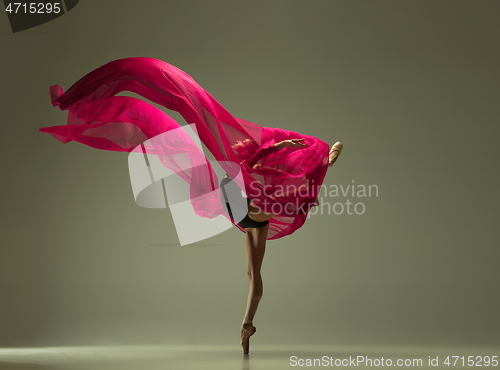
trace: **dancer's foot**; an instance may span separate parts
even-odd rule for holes
[[[340,142],[336,142],[332,147],[329,154],[329,164],[327,165],[331,166],[334,164],[341,152],[343,147],[343,144]]]
[[[256,331],[256,327],[255,327],[251,324],[243,324],[241,328],[240,341],[241,347],[242,345],[243,354],[248,354],[249,352],[249,337],[255,333]]]

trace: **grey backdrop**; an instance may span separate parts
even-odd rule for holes
[[[337,139],[345,143],[343,154],[325,178],[325,185],[378,185],[378,197],[327,197],[325,202],[362,202],[366,208],[364,215],[323,213],[312,216],[297,233],[276,241],[269,241],[263,266],[264,296],[254,322],[259,331],[254,343],[290,343],[346,345],[379,344],[496,346],[500,344],[498,242],[499,35],[499,1],[332,1],[180,1],[82,0],[71,12],[47,24],[13,35],[6,15],[0,16],[2,145],[0,346],[160,343],[193,344],[199,343],[236,344],[248,290],[243,246],[244,234],[235,228],[197,244],[179,248],[170,211],[139,208],[133,199],[125,153],[99,151],[74,142],[65,144],[37,131],[42,126],[65,124],[66,114],[50,106],[49,85],[60,84],[65,90],[86,73],[114,59],[137,56],[160,58],[187,72],[234,116],[265,126],[279,127],[318,137],[332,145]]]

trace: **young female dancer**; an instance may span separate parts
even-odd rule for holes
[[[256,328],[253,324],[253,320],[263,293],[263,284],[261,274],[261,267],[265,251],[267,235],[269,228],[269,220],[276,216],[274,213],[267,213],[263,211],[247,198],[248,208],[247,215],[238,224],[246,230],[245,249],[247,264],[247,270],[250,286],[245,314],[241,328],[240,337],[240,342],[244,354],[249,354],[249,338],[256,332]],[[290,139],[275,144],[267,148],[261,148],[251,156],[246,155],[245,163],[253,168],[262,157],[267,156],[286,147],[297,147],[304,146],[303,139]],[[231,182],[231,178],[227,174],[220,183],[221,197],[221,202],[232,219],[232,211],[228,199],[233,199],[241,194],[241,189],[233,182]],[[332,147],[329,156],[329,168],[333,165],[342,151],[343,146],[340,142],[336,142]],[[249,152],[249,148],[253,146],[249,139],[242,142],[237,142],[233,148],[236,152]],[[227,196],[230,192],[231,197]]]
[[[58,84],[50,88],[52,104],[68,112],[67,125],[40,128],[63,143],[76,141],[97,149],[130,152],[141,146],[146,151],[146,142],[168,131],[174,139],[163,146],[161,156],[164,165],[175,172],[189,184],[192,208],[198,216],[209,218],[228,214],[238,228],[246,234],[245,247],[250,285],[247,307],[241,331],[241,343],[244,353],[248,353],[248,338],[256,331],[252,323],[262,292],[262,281],[260,272],[266,240],[277,239],[291,234],[303,225],[312,206],[316,206],[320,188],[327,170],[336,160],[342,149],[342,144],[338,141],[329,152],[329,145],[317,138],[275,127],[260,126],[233,116],[185,72],[159,59],[137,57],[112,61],[90,72],[75,83],[65,93]],[[181,114],[188,124],[194,123],[198,136],[215,158],[227,170],[227,176],[220,184],[214,183],[215,174],[206,160],[204,164],[208,171],[199,170],[199,150],[187,136],[177,135],[180,125],[164,112],[145,101],[132,97],[116,95],[123,91],[129,91]],[[247,198],[243,217],[236,219],[224,194],[225,188],[241,191],[229,177],[238,174],[230,163],[238,163]],[[214,193],[219,184],[220,192]],[[193,166],[187,169],[189,163]]]

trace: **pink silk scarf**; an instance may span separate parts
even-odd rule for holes
[[[181,127],[174,119],[148,102],[132,97],[115,95],[123,91],[130,91],[178,113],[190,124],[194,124],[201,141],[229,175],[233,177],[240,171],[243,180],[242,189],[260,209],[277,215],[270,220],[267,239],[277,239],[292,233],[303,225],[311,208],[318,205],[317,198],[328,167],[329,145],[314,137],[278,128],[263,127],[233,116],[187,74],[174,66],[157,59],[141,57],[135,57],[112,61],[88,73],[65,92],[57,85],[50,87],[52,105],[68,111],[67,125],[40,128],[41,132],[49,133],[63,144],[73,140],[97,149],[130,152],[161,134]],[[213,192],[219,188],[219,180],[204,156],[200,157],[200,152],[187,135],[183,136],[176,130],[175,138],[156,146],[153,152],[161,157],[162,164],[173,171],[189,184],[191,203],[196,214],[203,217],[212,218],[222,214],[228,217],[220,203],[220,198]],[[251,168],[230,148],[236,141],[251,138],[260,147],[269,146],[287,139],[304,139],[305,146],[297,148],[287,147],[263,157]]]

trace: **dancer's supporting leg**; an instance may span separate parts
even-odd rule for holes
[[[259,228],[246,228],[245,249],[247,264],[247,270],[250,286],[245,315],[242,325],[241,332],[241,339],[240,343],[244,354],[249,353],[249,338],[255,331],[253,324],[253,319],[263,294],[263,284],[261,274],[261,268],[264,256],[269,225]],[[249,208],[249,216],[256,221],[264,221],[276,216],[273,214],[268,214],[263,212],[257,207],[250,203]]]
[[[261,275],[261,268],[266,246],[266,240],[269,224],[261,228],[246,228],[245,249],[247,264],[247,272],[250,284],[250,288],[245,315],[243,322],[243,326],[251,326],[259,303],[263,293],[263,285]]]

